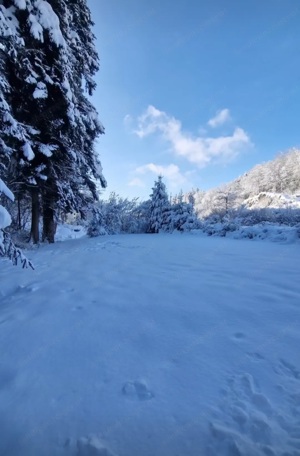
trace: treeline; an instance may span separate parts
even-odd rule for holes
[[[195,202],[195,210],[199,219],[219,222],[225,220],[236,220],[240,223],[253,224],[263,221],[268,221],[276,223],[299,223],[300,197],[300,149],[293,149],[277,157],[273,160],[256,166],[241,177],[225,185],[206,191],[194,190],[184,197],[192,197]]]
[[[131,233],[153,233],[178,231],[183,232],[198,228],[200,225],[194,209],[193,201],[187,202],[184,201],[184,196],[182,192],[170,200],[164,183],[161,176],[155,181],[149,201],[139,202],[138,199],[129,200],[112,193],[107,201],[101,201],[93,208],[93,215],[89,224],[87,232],[90,237],[108,234]]]

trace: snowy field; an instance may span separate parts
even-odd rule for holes
[[[41,247],[29,255],[36,267],[35,271],[17,269],[4,260],[0,260],[0,456],[261,456],[300,456],[300,245],[226,239],[186,234],[181,235],[125,235],[88,239],[84,237]]]

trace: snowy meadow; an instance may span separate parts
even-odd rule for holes
[[[2,259],[0,265],[0,341],[1,351],[0,374],[0,454],[4,456],[114,456],[182,456],[253,455],[300,456],[300,286],[299,281],[300,257],[295,244],[289,244],[211,237],[189,233],[103,236],[91,239],[84,237],[41,247],[30,253],[36,269],[20,270]]]

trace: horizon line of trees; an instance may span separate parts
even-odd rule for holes
[[[193,201],[185,202],[182,191],[177,195],[172,198],[168,195],[162,176],[159,176],[155,182],[149,200],[139,202],[137,197],[131,201],[112,192],[107,201],[102,201],[95,206],[93,211],[93,215],[88,226],[87,233],[90,237],[108,234],[131,233],[150,233],[155,234],[160,232],[189,231],[199,227],[199,222],[195,213],[194,208]]]

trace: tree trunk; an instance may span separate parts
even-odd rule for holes
[[[33,242],[34,244],[38,244],[39,242],[39,192],[38,188],[34,187],[31,191],[32,207],[31,229],[31,233],[30,238]]]
[[[53,196],[46,193],[43,196],[43,233],[42,238],[43,242],[47,241],[50,243],[54,243],[54,239],[56,231],[56,223],[54,218],[55,214],[54,207],[54,200]]]
[[[18,195],[17,201],[18,205],[18,229],[20,230],[22,229],[21,222],[21,197],[19,192]]]

